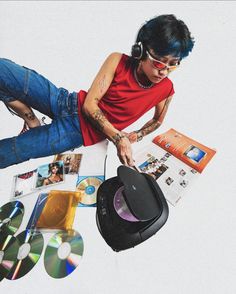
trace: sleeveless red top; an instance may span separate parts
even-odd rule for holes
[[[134,77],[133,68],[130,63],[130,59],[128,55],[123,54],[119,63],[116,69],[114,78],[109,88],[98,104],[99,107],[110,123],[117,129],[121,131],[136,121],[144,114],[163,100],[174,94],[173,83],[167,78],[165,78],[160,82],[149,88],[143,88],[139,86]],[[88,120],[82,113],[82,106],[88,93],[82,90],[78,94],[78,109],[80,125],[84,143],[84,146],[92,145],[106,138],[105,134],[95,129]]]

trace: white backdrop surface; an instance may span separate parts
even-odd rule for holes
[[[123,293],[210,294],[232,294],[236,292],[236,261],[236,213],[235,157],[234,152],[236,142],[234,129],[236,121],[235,83],[236,69],[235,59],[236,45],[236,6],[235,2],[206,1],[202,2],[180,1],[55,1],[48,2],[11,1],[0,1],[0,56],[11,59],[20,64],[33,68],[47,77],[58,86],[62,86],[72,91],[88,88],[100,66],[108,54],[114,51],[129,53],[139,28],[147,20],[156,15],[173,13],[187,24],[196,41],[193,51],[172,76],[176,93],[164,123],[155,134],[173,128],[210,147],[216,148],[218,152],[201,176],[178,206],[174,208],[170,206],[170,216],[165,226],[152,238],[132,249],[118,253],[113,252],[106,244],[98,232],[95,221],[95,208],[77,208],[74,228],[79,231],[84,240],[85,251],[79,267],[68,277],[56,280],[47,275],[43,262],[43,255],[32,270],[24,277],[15,281],[3,280],[0,284],[1,293],[38,294],[43,292],[92,294]],[[43,158],[16,165],[0,171],[0,206],[9,201],[13,175],[36,168],[40,164],[50,161],[53,158]],[[0,138],[12,136],[21,130],[22,122],[15,116],[11,116],[4,106],[0,103]],[[22,198],[25,208],[24,220],[19,231],[24,230],[38,194]],[[94,162],[88,155],[83,168],[91,167],[91,174],[99,172],[100,167],[94,167]],[[142,125],[153,114],[150,112],[139,120],[131,129]],[[108,163],[114,170],[119,163],[115,158]],[[60,188],[69,189],[74,185],[66,181]],[[52,234],[44,234],[45,246]],[[92,152],[83,148],[77,152]]]

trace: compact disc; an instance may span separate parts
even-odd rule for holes
[[[16,231],[17,231],[21,224],[24,212],[24,208],[23,204],[19,201],[13,201],[7,203],[0,208],[0,234],[5,236],[6,237],[9,235],[14,235]]]
[[[6,237],[0,235],[0,281],[7,276],[10,271],[13,267],[16,261],[18,252],[19,246],[18,242],[16,242],[16,238],[14,236],[10,235],[9,235]]]
[[[123,194],[124,186],[121,186],[116,192],[113,200],[113,204],[116,211],[119,216],[124,219],[131,222],[139,222],[139,220],[132,214],[127,205],[124,198]]]
[[[57,233],[50,239],[45,251],[44,260],[45,269],[50,276],[54,278],[62,278],[72,273],[78,265],[83,254],[84,247],[83,242],[81,235],[77,232],[73,230],[74,231],[65,231]]]
[[[35,265],[38,261],[41,255],[43,248],[44,243],[42,234],[40,232],[28,230],[25,230],[18,235],[16,236],[16,240],[19,244],[19,249],[17,255],[17,259],[13,267],[9,273],[6,277],[6,278],[10,280],[14,280],[18,279],[22,277],[30,271]]]
[[[81,192],[81,198],[80,202],[83,204],[87,205],[91,205],[96,203],[97,193],[97,191],[102,182],[103,181],[96,177],[88,177],[79,182],[76,189],[77,189],[77,191]]]

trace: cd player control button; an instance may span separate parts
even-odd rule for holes
[[[102,208],[101,211],[101,213],[103,216],[107,214],[106,208]]]

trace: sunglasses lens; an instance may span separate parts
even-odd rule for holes
[[[170,68],[169,66],[169,71],[173,71],[174,70],[178,67],[176,66],[171,66]]]
[[[158,69],[164,69],[166,67],[165,64],[159,63],[161,62],[155,61],[153,59],[153,65]]]

